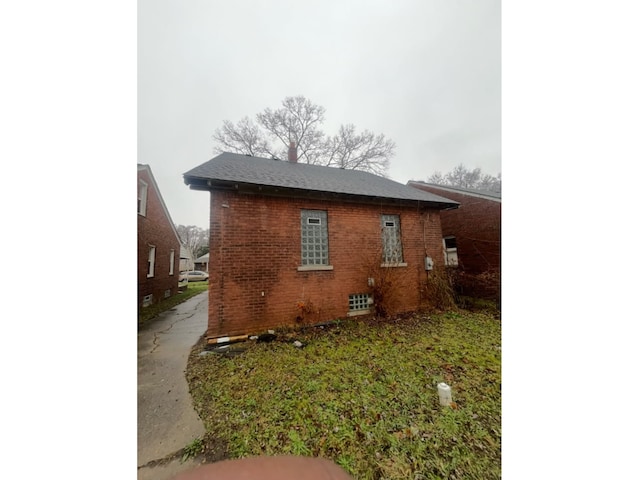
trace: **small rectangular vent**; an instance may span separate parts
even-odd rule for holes
[[[153,294],[150,294],[143,297],[143,301],[142,306],[145,307],[150,306],[153,302]]]

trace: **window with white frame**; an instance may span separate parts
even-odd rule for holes
[[[147,277],[154,277],[155,266],[156,248],[155,246],[149,246],[148,261],[148,268]]]
[[[403,262],[403,257],[401,236],[400,227],[400,219],[399,215],[389,215],[383,214],[381,217],[382,241],[383,249],[383,263],[388,264],[395,264]]]
[[[329,266],[328,245],[327,212],[318,210],[301,210],[301,264],[304,266]]]
[[[137,210],[138,214],[143,215],[141,216],[146,216],[147,196],[148,187],[147,183],[142,180],[139,180],[138,191],[138,197]]]
[[[454,267],[458,266],[457,244],[455,236],[448,236],[443,238],[444,253],[445,261],[446,266]]]

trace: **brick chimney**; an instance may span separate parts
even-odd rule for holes
[[[290,144],[288,151],[288,161],[293,163],[297,163],[298,160],[297,155],[297,150],[295,142],[291,141]]]

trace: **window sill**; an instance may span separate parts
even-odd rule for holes
[[[348,317],[363,315],[366,315],[371,313],[369,309],[365,310],[349,311],[347,314]]]
[[[381,267],[386,268],[403,267],[407,267],[408,265],[407,263],[403,262],[397,262],[393,263],[383,263],[382,262]]]
[[[327,271],[332,270],[335,268],[331,265],[303,265],[305,266],[301,266],[297,267],[297,270],[302,272],[307,271]]]

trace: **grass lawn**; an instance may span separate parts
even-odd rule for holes
[[[355,319],[321,330],[316,328],[300,333],[282,334],[272,343],[248,343],[246,351],[236,356],[213,354],[199,357],[204,345],[197,346],[190,356],[187,376],[196,408],[205,424],[207,449],[227,458],[288,454],[326,457],[336,462],[357,479],[412,479],[463,478],[492,479],[501,477],[501,321],[485,314],[462,311],[457,313],[425,314],[389,321]],[[448,408],[439,406],[437,386],[441,381],[451,386],[454,404]],[[293,340],[300,340],[305,346],[299,349],[292,345]]]
[[[194,296],[207,290],[208,286],[208,281],[200,281],[198,282],[189,282],[184,290],[179,293],[150,306],[139,309],[138,316],[138,328],[146,325],[161,313],[166,311],[185,301]]]

